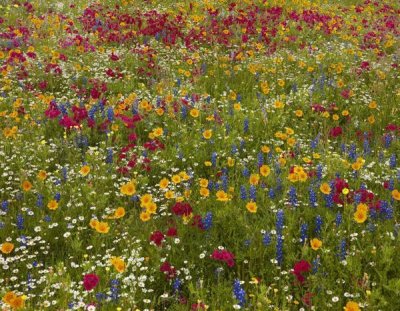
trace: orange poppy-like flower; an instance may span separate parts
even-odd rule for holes
[[[26,181],[23,181],[22,185],[22,189],[27,192],[31,190],[32,186],[32,185],[28,180],[24,180]]]
[[[125,271],[126,267],[126,265],[123,259],[119,257],[112,257],[110,261],[111,263],[118,272],[121,273]]]
[[[47,178],[47,174],[46,171],[42,170],[40,170],[37,175],[37,178],[42,181],[46,179]]]
[[[81,171],[79,171],[82,176],[86,176],[88,175],[90,171],[90,167],[86,165],[84,166],[79,170]]]
[[[251,174],[251,175],[249,179],[249,183],[252,185],[257,185],[259,182],[260,178],[259,174]]]
[[[56,210],[58,207],[58,202],[55,200],[51,200],[47,205],[47,207],[51,210]]]
[[[144,222],[146,222],[150,220],[151,218],[151,217],[150,213],[146,212],[142,212],[141,214],[140,212],[140,219]]]
[[[205,130],[203,133],[203,137],[206,139],[210,139],[212,136],[212,130]]]
[[[119,207],[115,210],[114,215],[114,217],[118,219],[119,218],[121,218],[125,216],[126,212],[124,208],[123,207]]]
[[[95,230],[100,233],[103,233],[104,234],[109,232],[110,228],[107,222],[97,222],[96,227],[95,225]]]
[[[14,244],[9,242],[6,242],[2,244],[0,249],[2,253],[7,254],[11,253],[12,252],[14,248]]]
[[[217,197],[217,201],[220,201],[225,202],[229,200],[228,194],[224,191],[223,190],[219,190],[218,192],[217,190],[216,197]]]
[[[160,188],[163,189],[167,188],[169,183],[169,180],[167,178],[163,178],[159,183]]]
[[[327,195],[330,194],[331,190],[331,188],[328,183],[322,183],[320,187],[320,191],[325,194]]]
[[[391,192],[392,196],[395,200],[400,200],[400,191],[396,189]]]
[[[208,197],[210,192],[209,189],[205,188],[200,188],[200,195],[203,197]]]
[[[261,175],[265,177],[269,176],[271,171],[270,167],[267,165],[262,165],[259,169]]]
[[[310,243],[312,249],[314,250],[318,250],[322,245],[322,241],[316,238],[315,238],[311,240]]]
[[[256,213],[257,211],[257,206],[255,202],[251,201],[247,203],[246,206],[247,210],[252,213]]]
[[[136,193],[136,189],[135,184],[131,181],[121,186],[120,191],[122,194],[130,196],[134,195]]]
[[[360,307],[359,307],[358,303],[357,303],[353,301],[349,301],[344,308],[344,311],[360,311]]]
[[[354,220],[358,223],[364,223],[367,219],[367,213],[366,211],[361,209],[357,209],[357,210],[354,214]]]
[[[10,305],[12,300],[13,301],[16,297],[17,299],[17,295],[14,292],[10,291],[8,292],[3,296],[2,301],[5,303]]]

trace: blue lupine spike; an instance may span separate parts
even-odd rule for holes
[[[246,189],[244,185],[241,185],[240,188],[240,196],[242,200],[247,200],[247,193]]]
[[[311,207],[315,208],[317,205],[317,195],[315,191],[311,186],[309,189],[309,203],[310,207]]]
[[[43,203],[44,196],[42,194],[38,193],[37,196],[36,206],[39,207],[43,207],[44,204]]]
[[[389,161],[390,168],[392,169],[396,168],[397,162],[396,154],[393,153],[390,158]]]
[[[314,233],[318,236],[320,236],[322,229],[323,221],[321,216],[319,215],[317,215],[315,219],[315,228]]]
[[[271,237],[270,233],[266,233],[264,234],[263,235],[263,239],[262,241],[264,246],[268,246],[271,242]]]
[[[298,204],[296,188],[292,186],[291,186],[288,193],[289,195],[289,201],[292,206],[297,206]]]
[[[238,300],[240,306],[243,307],[245,306],[246,302],[246,294],[244,290],[241,285],[240,281],[237,279],[235,279],[234,282],[233,289],[233,293],[234,297]]]
[[[254,185],[250,185],[249,190],[249,196],[250,200],[254,201],[255,202],[256,202],[257,190],[257,189]]]
[[[212,226],[213,222],[213,216],[212,212],[207,212],[202,221],[203,227],[205,230],[209,230]]]
[[[336,216],[335,221],[336,227],[339,227],[342,222],[342,215],[339,211]]]
[[[308,237],[308,225],[307,223],[303,223],[301,226],[300,231],[300,241],[303,245]]]

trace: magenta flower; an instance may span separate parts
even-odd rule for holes
[[[86,291],[89,291],[96,287],[99,282],[99,277],[95,274],[86,274],[83,279],[83,285]]]

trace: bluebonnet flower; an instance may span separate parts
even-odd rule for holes
[[[277,182],[276,189],[277,192],[281,192],[283,188],[282,181],[283,180],[279,177],[277,177],[276,182]]]
[[[113,279],[110,281],[111,289],[110,287],[111,292],[110,297],[113,301],[117,301],[119,298],[119,288],[118,290],[119,281],[117,279]]]
[[[246,167],[244,167],[242,171],[242,175],[247,178],[250,176],[250,172],[248,168]]]
[[[321,164],[318,164],[316,174],[318,181],[321,181],[323,176],[322,177],[323,172],[323,168]]]
[[[243,307],[246,303],[246,294],[244,290],[241,285],[240,281],[237,279],[235,279],[233,287],[233,292],[234,296],[238,301],[240,306]]]
[[[257,190],[256,186],[252,185],[250,185],[249,192],[249,196],[250,200],[251,200],[255,202],[256,202],[256,196]]]
[[[51,216],[47,215],[44,217],[44,221],[47,222],[51,222]]]
[[[243,127],[244,131],[244,133],[247,133],[249,130],[249,119],[247,118],[245,118]]]
[[[336,216],[335,221],[336,227],[340,227],[339,226],[342,222],[342,215],[339,211]]]
[[[318,269],[320,265],[320,258],[319,257],[315,258],[312,262],[312,273],[314,274],[318,272]]]
[[[208,181],[208,186],[207,187],[209,191],[212,191],[214,187],[214,182],[211,180]]]
[[[107,117],[108,121],[112,122],[114,119],[114,112],[112,107],[109,107],[107,111]]]
[[[345,239],[342,239],[339,245],[339,251],[338,256],[341,261],[346,259],[347,252],[346,249],[346,243]]]
[[[341,153],[344,154],[345,154],[347,149],[345,144],[343,142],[341,145]]]
[[[276,228],[277,234],[280,235],[282,234],[284,223],[284,213],[282,209],[281,209],[277,211]]]
[[[211,156],[211,161],[214,168],[216,166],[217,158],[217,153],[215,152],[213,152]]]
[[[270,199],[274,199],[276,197],[275,190],[272,188],[271,187],[268,193]]]
[[[323,221],[321,216],[319,215],[317,215],[315,219],[315,228],[314,233],[318,236],[320,236],[322,229]]]
[[[271,237],[270,233],[266,233],[262,235],[264,236],[263,237],[262,241],[264,246],[268,246],[271,242]]]
[[[24,217],[20,214],[18,214],[17,217],[16,221],[17,227],[19,230],[23,230],[24,228]]]
[[[8,210],[9,202],[5,200],[6,201],[2,201],[1,206],[2,210],[5,212],[9,211]]]
[[[353,161],[355,161],[357,157],[356,150],[356,146],[354,143],[350,145],[349,153],[348,154],[349,158]]]
[[[186,119],[187,115],[187,108],[184,104],[181,109],[181,113],[182,119]]]
[[[113,161],[113,150],[112,148],[108,148],[107,151],[106,160],[104,161],[108,164],[111,164]]]
[[[172,285],[173,291],[173,293],[178,293],[180,292],[181,284],[182,286],[182,281],[178,278],[176,278],[173,283]]]
[[[307,223],[303,223],[301,226],[300,231],[300,241],[303,245],[308,237],[307,233],[308,231],[308,225]]]
[[[394,189],[394,180],[392,177],[389,181],[388,186],[388,190],[393,191]]]
[[[58,191],[54,196],[54,201],[55,199],[58,203],[59,202],[61,198],[61,195]]]
[[[384,146],[386,149],[390,147],[392,140],[392,136],[390,134],[386,134],[384,138]]]
[[[317,205],[317,196],[315,191],[311,186],[309,189],[309,203],[310,207],[311,207],[315,208]]]
[[[222,188],[226,193],[228,189],[228,175],[225,173],[224,172],[221,176],[222,186]]]
[[[393,153],[390,158],[389,161],[390,168],[393,169],[396,167],[397,163],[396,154]]]
[[[298,205],[296,189],[295,187],[291,186],[289,190],[289,201],[292,206],[296,206]]]
[[[277,235],[276,254],[276,259],[278,263],[280,266],[283,262],[283,238],[282,233],[283,235],[284,218],[284,214],[283,210],[279,209],[277,213],[276,228]]]
[[[276,252],[276,258],[278,265],[282,265],[284,256],[283,251],[283,239],[282,235],[278,235],[277,237]]]
[[[202,220],[203,227],[205,230],[209,230],[212,226],[213,222],[213,216],[212,212],[207,212],[203,219]]]
[[[257,155],[257,163],[258,167],[261,167],[263,165],[264,161],[264,156],[262,152],[259,152]]]
[[[246,200],[247,198],[247,193],[246,189],[244,185],[241,185],[240,188],[240,196],[242,200]]]
[[[234,143],[231,148],[231,154],[233,154],[233,155],[237,153],[238,151],[237,147]]]
[[[39,207],[43,207],[44,204],[43,203],[44,196],[42,194],[38,193],[37,195],[36,206]]]

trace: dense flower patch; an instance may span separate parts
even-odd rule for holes
[[[145,0],[65,1],[15,0],[0,4],[0,303],[1,310],[312,310],[398,310],[400,306],[400,268],[395,260],[400,248],[400,165],[400,111],[399,62],[400,6],[394,1],[218,0],[196,1]]]

